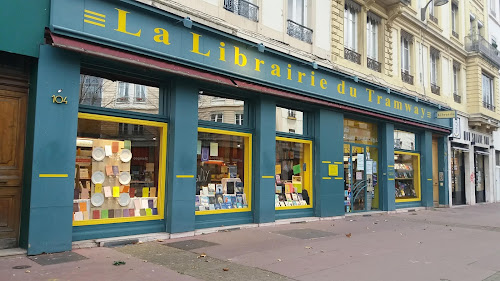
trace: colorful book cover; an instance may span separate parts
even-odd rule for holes
[[[238,208],[242,208],[243,207],[242,203],[237,203],[236,206]]]
[[[244,192],[244,187],[243,182],[236,182],[235,185],[235,192],[236,194],[240,194]]]
[[[208,196],[200,196],[200,204],[206,206],[208,206],[209,202]]]
[[[208,195],[214,195],[216,192],[216,185],[214,184],[210,184],[212,183],[208,184]]]
[[[296,193],[292,193],[292,200],[296,201],[297,199],[298,201],[298,197]]]
[[[211,196],[207,197],[209,198],[209,204],[215,204],[216,201],[215,198],[216,200],[215,196]]]
[[[300,183],[293,183],[294,191],[298,193],[302,193],[302,184]]]
[[[158,215],[158,209],[156,208],[152,208],[152,214],[154,215]]]
[[[195,206],[200,206],[200,196],[198,195],[196,195],[195,200]]]
[[[215,193],[218,194],[223,194],[223,185],[221,184],[216,184],[216,186]]]
[[[276,185],[276,188],[275,193],[282,193],[283,191],[283,187],[280,185]]]
[[[218,203],[216,205],[215,203],[215,208],[216,210],[221,209],[221,205],[222,204]]]
[[[109,217],[108,212],[108,210],[101,210],[101,218],[104,219],[105,219]]]
[[[298,194],[297,196],[299,201],[302,201],[303,199],[303,198],[302,194]]]
[[[93,217],[91,218],[96,219],[100,219],[100,210],[93,210]]]
[[[209,210],[215,210],[215,204],[209,204]]]
[[[135,210],[133,209],[129,209],[129,215],[130,217],[134,217],[135,215]]]
[[[129,217],[129,209],[123,209],[123,217]]]
[[[229,195],[223,195],[223,202],[226,203],[231,203],[231,199]]]
[[[286,193],[285,196],[287,201],[291,201],[292,199],[291,194],[290,193]]]
[[[215,201],[217,204],[221,204],[224,203],[223,194],[216,194],[215,197]]]

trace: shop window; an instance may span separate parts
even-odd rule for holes
[[[243,125],[243,120],[245,112],[245,102],[241,100],[220,97],[203,94],[202,95],[202,91],[198,96],[198,119],[200,120],[223,123],[230,124]]]
[[[251,134],[204,128],[198,128],[197,163],[196,194],[195,207],[197,215],[209,214],[229,212],[251,211]]]
[[[280,107],[276,107],[276,131],[281,132],[298,134],[303,135],[304,117],[304,113],[301,111],[285,108]]]
[[[80,93],[79,104],[84,105],[88,105],[102,108],[115,109],[150,114],[159,114],[159,88],[145,85],[130,83],[122,81],[115,81],[86,74],[80,74]]]
[[[77,150],[75,168],[75,180],[73,208],[73,225],[101,224],[144,220],[163,219],[163,207],[166,153],[166,139],[167,125],[164,123],[80,113],[78,122],[77,139]],[[142,129],[142,133],[140,137],[128,134],[127,128],[132,126]]]
[[[415,135],[414,133],[398,130],[394,130],[394,149],[410,150],[413,151],[415,150]]]
[[[500,151],[496,150],[495,153],[495,160],[496,166],[500,166]]]
[[[344,119],[344,134],[343,136],[344,142],[348,142],[353,143],[371,145],[378,145],[378,137],[377,128],[376,124],[365,122],[349,119]]]
[[[276,209],[299,208],[307,208],[312,206],[312,179],[311,175],[312,167],[312,142],[307,140],[303,140],[279,137],[276,137],[276,144],[275,191],[275,205]]]
[[[420,183],[420,155],[416,153],[412,153],[406,152],[395,151],[394,162],[395,160],[394,168],[395,192],[396,202],[420,201],[421,196]]]

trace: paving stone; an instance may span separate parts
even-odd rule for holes
[[[186,240],[164,244],[168,246],[179,249],[188,251],[196,249],[214,246],[219,245],[218,243],[211,242],[198,239],[189,239],[191,240]]]
[[[42,266],[57,264],[70,262],[84,260],[88,258],[73,252],[62,252],[60,253],[48,254],[44,254],[36,256],[29,256],[28,258]]]
[[[283,235],[294,238],[303,239],[311,239],[327,237],[337,235],[334,233],[320,230],[307,228],[305,229],[295,229],[285,230],[273,232],[274,233]]]

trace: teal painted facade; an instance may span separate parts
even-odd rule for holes
[[[91,61],[95,67],[108,66],[106,70],[121,71],[123,76],[134,72],[135,66],[83,55],[44,45],[39,48],[39,59],[31,81],[35,83],[30,98],[26,152],[29,164],[25,170],[25,186],[22,221],[21,245],[28,248],[28,255],[70,250],[72,241],[157,232],[180,233],[203,228],[254,223],[266,223],[288,218],[317,216],[318,217],[344,216],[344,189],[343,164],[339,164],[339,174],[336,179],[328,174],[328,164],[343,163],[343,121],[347,110],[257,92],[164,73],[159,69],[137,70],[160,85],[161,101],[160,115],[156,116],[79,106],[78,99],[81,66]],[[133,1],[106,1],[102,0],[70,1],[52,0],[50,27],[53,33],[124,50],[131,54],[139,54],[208,72],[240,79],[324,102],[330,102],[351,108],[349,118],[376,123],[378,128],[380,172],[379,185],[379,209],[389,212],[397,208],[423,206],[429,207],[433,205],[432,172],[432,137],[437,131],[421,128],[407,128],[416,133],[421,161],[421,179],[422,201],[395,204],[394,183],[394,128],[402,124],[375,118],[370,119],[355,110],[360,110],[411,121],[438,129],[451,129],[449,119],[435,119],[437,106],[367,83],[325,68],[313,69],[310,63],[267,49],[262,53],[251,43],[196,24],[190,29],[183,26],[181,18]],[[168,123],[166,173],[165,216],[163,220],[80,226],[72,226],[73,183],[78,112],[82,112],[150,120]],[[248,212],[201,215],[195,215],[196,178],[181,178],[176,175],[196,175],[196,152],[198,127],[210,127],[252,133],[252,209]],[[276,210],[274,204],[274,177],[276,148],[276,105],[305,111],[306,117],[304,138],[313,141],[313,207],[308,209]],[[198,91],[212,92],[244,100],[246,105],[245,127],[237,127],[225,124],[216,125],[198,120]],[[443,188],[439,193],[445,205],[448,200],[447,183],[446,138],[440,135],[439,152],[439,171],[444,171]],[[85,9],[106,15],[105,27],[86,24],[83,19]],[[126,31],[130,33],[142,32],[140,37],[117,31],[119,10],[128,11]],[[156,27],[168,29],[170,45],[154,41]],[[68,104],[53,104],[51,98],[60,88],[68,98]],[[200,36],[199,53],[213,52],[210,57],[192,52],[194,33]],[[247,58],[247,66],[235,64],[236,47]],[[40,178],[39,174],[68,174],[68,178]],[[224,42],[226,62],[220,60],[220,42]],[[272,74],[272,64],[280,66],[281,77]],[[255,58],[264,61],[259,72],[255,70]],[[305,74],[299,83],[299,72]],[[291,79],[286,78],[291,68]]]

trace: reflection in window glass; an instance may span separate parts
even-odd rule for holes
[[[241,117],[241,121],[243,120],[244,108],[244,101],[207,95],[203,94],[198,94],[198,119],[207,121],[218,122],[229,124],[233,124],[242,125],[238,118]]]
[[[311,157],[310,153],[311,146],[310,142],[301,142],[277,140],[276,145],[275,190],[275,208],[297,206],[304,206],[311,205],[312,188],[311,183]]]
[[[344,119],[344,134],[343,136],[344,142],[348,142],[360,144],[377,145],[378,141],[377,135],[378,136],[376,124],[349,119]]]
[[[80,118],[78,122],[77,141],[77,151],[75,169],[75,179],[73,211],[74,221],[89,221],[98,220],[105,223],[109,220],[117,218],[146,217],[161,214],[163,189],[159,180],[160,166],[160,141],[162,137],[162,127],[158,127]],[[140,133],[136,134],[136,129],[130,130],[124,129],[129,127],[139,128]]]
[[[159,88],[120,81],[114,81],[81,73],[80,78],[80,91],[79,104],[88,105],[104,108],[115,109],[151,114],[159,114]]]
[[[225,134],[203,132],[203,129],[199,129],[198,137],[197,156],[197,170],[195,210],[199,212],[220,210],[237,209],[247,209],[249,205],[250,196],[249,192],[250,188],[249,169],[249,134],[243,134],[233,135],[232,131]]]
[[[394,166],[395,170],[395,192],[396,200],[401,199],[413,199],[420,198],[420,187],[419,158],[419,154],[411,154],[395,152],[395,157],[394,155],[395,162]]]
[[[304,119],[304,115],[302,111],[299,111],[280,107],[276,107],[276,131],[288,133],[303,134]]]
[[[397,149],[411,150],[415,150],[415,134],[413,133],[403,131],[399,130],[394,130],[394,148]]]

